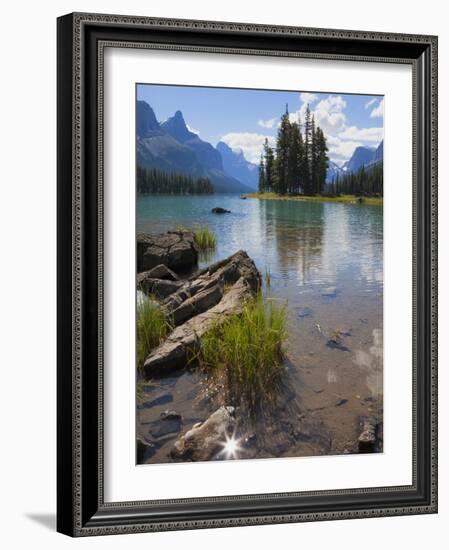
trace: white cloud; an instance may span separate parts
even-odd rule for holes
[[[255,163],[259,162],[265,140],[267,137],[270,145],[274,146],[274,138],[270,136],[266,136],[262,134],[245,132],[240,133],[236,132],[226,134],[219,139],[224,142],[234,150],[238,149],[242,150],[246,159],[251,162]]]
[[[307,105],[312,103],[318,98],[317,94],[306,92],[304,92],[300,94],[300,99],[302,102],[302,103]]]
[[[345,162],[350,159],[356,147],[364,145],[359,141],[350,141],[342,140],[336,136],[327,136],[327,142],[329,150],[329,156],[332,161],[339,165],[341,165]]]
[[[320,101],[314,110],[315,120],[318,126],[320,126],[325,133],[330,135],[334,135],[345,128],[346,122],[346,116],[344,112],[346,105],[345,100],[340,96],[329,96],[325,99]]]
[[[382,99],[376,107],[371,111],[370,116],[372,118],[379,117],[383,117],[384,115],[384,99]]]
[[[198,135],[200,134],[200,131],[193,128],[188,124],[186,124],[186,126],[189,131],[194,133]]]
[[[268,128],[268,129],[272,128],[276,125],[278,121],[278,117],[276,117],[271,119],[265,120],[258,120],[257,124],[262,127],[264,128]]]
[[[355,126],[349,126],[339,133],[338,134],[338,138],[345,140],[358,140],[372,142],[380,142],[383,138],[383,127],[365,128],[359,128]]]
[[[335,135],[346,128],[346,116],[344,112],[346,105],[345,100],[340,96],[335,96],[329,95],[328,97],[318,102],[313,110],[312,108],[310,112],[314,115],[316,124],[323,130],[326,136]],[[307,103],[303,103],[299,110],[290,114],[290,119],[292,122],[298,120],[298,115],[303,123],[307,107]]]
[[[356,147],[365,145],[376,146],[383,138],[383,127],[367,128],[360,128],[356,126],[349,126],[346,114],[347,103],[341,95],[330,95],[318,101],[319,95],[305,92],[299,95],[302,102],[300,109],[295,112],[291,112],[289,116],[291,122],[296,122],[300,118],[303,124],[307,105],[313,103],[310,110],[315,119],[316,124],[321,127],[326,136],[329,150],[329,156],[332,161],[340,165],[347,161],[352,155]],[[259,134],[228,134],[229,139],[238,147],[242,148],[246,157],[254,162],[258,162],[265,137]],[[383,99],[372,98],[364,105],[367,109],[372,107],[371,117],[382,116],[383,110]],[[268,121],[259,121],[258,124],[263,127],[274,128],[273,120]],[[241,143],[244,135],[247,143]],[[229,146],[235,147],[228,142]]]

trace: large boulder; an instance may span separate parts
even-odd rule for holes
[[[198,260],[198,248],[195,242],[194,233],[187,231],[176,231],[158,235],[140,234],[137,237],[137,272],[147,271],[162,265],[164,265],[176,272],[187,271],[195,266]]]
[[[224,321],[229,315],[241,313],[244,303],[254,295],[244,279],[240,280],[225,294],[218,304],[207,311],[193,317],[176,328],[161,345],[151,352],[144,362],[144,372],[147,377],[151,377],[164,375],[173,370],[185,367],[188,363],[189,355],[200,343],[201,338],[207,330]]]
[[[245,302],[254,297],[259,289],[261,280],[260,275],[254,263],[245,251],[241,250],[235,254],[202,270],[195,276],[185,282],[174,292],[170,294],[162,304],[176,328],[163,343],[151,352],[144,362],[144,372],[147,377],[160,376],[186,366],[192,353],[199,344],[204,333],[212,327],[223,322],[231,315],[241,313]]]
[[[163,299],[175,292],[182,286],[182,282],[163,279],[151,278],[151,271],[147,272],[139,273],[137,277],[137,282],[138,288],[146,294],[154,294],[155,297],[159,299]]]
[[[162,304],[176,326],[174,330],[163,343],[151,352],[144,362],[144,372],[147,377],[151,377],[164,375],[172,371],[186,366],[192,354],[200,344],[201,338],[210,328],[224,322],[231,314],[240,314],[246,301],[254,297],[260,285],[260,275],[254,263],[244,251],[240,251],[232,256],[207,268],[199,273],[197,277],[185,282],[178,290],[170,295]]]
[[[226,441],[232,437],[236,421],[235,418],[235,411],[234,407],[227,407],[221,407],[202,423],[195,424],[192,428],[178,438],[175,442],[170,455],[176,460],[206,461],[213,459],[226,459]]]
[[[174,281],[178,281],[179,277],[171,270],[167,266],[163,264],[159,264],[159,265],[146,272],[147,276],[151,278],[162,279]]]

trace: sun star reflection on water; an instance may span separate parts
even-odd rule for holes
[[[234,434],[230,437],[226,436],[226,440],[223,444],[223,449],[222,453],[226,459],[235,459],[238,457],[238,453],[241,449],[239,445],[240,439],[236,438]]]

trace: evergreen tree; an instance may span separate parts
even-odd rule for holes
[[[311,114],[310,109],[308,104],[306,108],[304,127],[304,166],[303,179],[303,192],[306,194],[312,194],[311,175],[311,168],[312,170],[311,161],[311,155],[312,127]]]
[[[328,149],[325,137],[323,132],[319,126],[316,130],[316,147],[317,153],[316,168],[316,187],[315,192],[318,194],[322,194],[324,187],[326,183],[326,179],[329,159],[327,153]]]
[[[311,120],[310,145],[310,150],[309,148],[310,156],[310,194],[314,194],[318,193],[318,169],[317,171],[318,163],[317,131],[313,114]]]
[[[195,178],[189,175],[175,173],[162,171],[155,168],[145,168],[137,166],[137,193],[144,193],[180,195],[199,194],[214,194],[214,187],[208,178]]]
[[[282,195],[287,194],[289,183],[289,157],[291,124],[289,119],[288,106],[286,106],[286,111],[282,117],[278,133],[276,147],[276,192]]]
[[[269,146],[267,137],[265,140],[264,147],[265,171],[265,188],[267,192],[276,191],[277,186],[276,181],[276,168],[275,157],[273,149]]]
[[[265,172],[264,157],[262,153],[259,165],[259,178],[258,189],[259,193],[264,193],[266,189],[266,177]]]
[[[299,183],[299,161],[298,163],[300,144],[300,131],[297,123],[293,122],[290,126],[290,139],[288,157],[287,192],[291,194],[293,193],[297,194],[300,190]]]
[[[308,175],[308,166],[306,153],[305,144],[301,130],[301,121],[298,117],[298,124],[299,136],[297,156],[298,178],[298,192],[304,192],[305,187],[307,183]]]

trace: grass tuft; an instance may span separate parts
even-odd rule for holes
[[[197,359],[199,366],[218,378],[224,385],[229,398],[233,404],[246,404],[252,411],[259,402],[269,397],[282,370],[282,344],[286,337],[286,308],[272,301],[265,303],[261,295],[244,306],[242,314],[230,316],[223,324],[213,327],[202,337],[201,346]]]
[[[210,250],[216,248],[216,236],[208,227],[204,226],[205,227],[199,227],[194,230],[194,239],[197,245],[200,250]]]
[[[155,348],[165,339],[171,329],[170,324],[164,311],[151,296],[149,299],[142,300],[138,306],[137,311],[137,356],[138,368],[142,367],[146,357]]]

